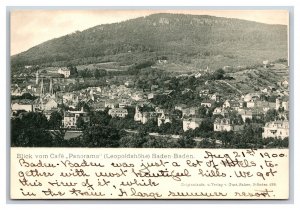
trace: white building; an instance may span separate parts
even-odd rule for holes
[[[214,131],[220,132],[221,131],[238,131],[243,129],[243,126],[241,125],[235,125],[231,123],[229,118],[221,118],[223,119],[217,118],[214,122]]]
[[[77,128],[77,122],[80,116],[82,118],[84,122],[89,122],[90,120],[90,116],[89,118],[88,113],[83,111],[83,107],[80,111],[68,111],[64,113],[63,124],[64,128]]]
[[[189,118],[184,118],[183,121],[183,130],[186,131],[190,129],[194,130],[196,128],[200,126],[203,120],[204,119],[192,117],[187,117]]]
[[[217,114],[224,116],[224,117],[227,116],[229,112],[224,108],[222,107],[216,107],[213,112],[213,115],[219,115]]]
[[[285,137],[289,137],[289,122],[285,120],[286,121],[275,121],[267,122],[264,127],[264,132],[262,133],[262,137],[265,138],[271,137],[274,138],[279,138],[284,139]]]
[[[59,74],[63,74],[65,78],[71,77],[70,76],[70,70],[68,68],[64,67],[60,68],[59,67],[58,72]]]
[[[158,125],[158,127],[162,125],[160,124],[167,123],[171,123],[171,120],[169,114],[163,112],[159,114],[158,115],[157,119]]]
[[[14,111],[19,111],[23,110],[27,112],[32,112],[33,110],[33,103],[31,101],[27,100],[22,100],[14,102],[11,105],[11,109],[14,113]]]
[[[112,108],[114,109],[110,109],[108,112],[108,114],[112,116],[112,117],[116,117],[125,118],[128,114],[128,113],[127,109],[119,108]]]

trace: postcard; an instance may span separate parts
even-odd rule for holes
[[[10,121],[11,133],[10,146],[10,199],[141,199],[145,200],[204,199],[289,199],[289,71],[289,11],[285,10],[183,10],[178,9],[170,10],[128,10],[79,10],[18,9],[10,11],[10,76]]]

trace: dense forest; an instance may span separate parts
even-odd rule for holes
[[[214,67],[224,67],[221,65],[247,65],[259,62],[265,59],[273,60],[287,57],[287,26],[279,25],[271,25],[242,20],[224,18],[209,16],[203,16],[176,14],[155,14],[149,16],[134,19],[118,23],[101,25],[85,30],[81,32],[77,32],[45,42],[17,55],[12,56],[11,61],[12,67],[31,65],[63,66],[70,62],[75,65],[92,63],[107,62],[112,61],[117,62],[121,65],[132,65],[142,60],[155,60],[164,59],[171,63],[178,63],[197,66],[215,65],[216,62],[219,66]]]

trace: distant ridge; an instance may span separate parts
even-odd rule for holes
[[[272,25],[237,19],[217,17],[205,15],[192,15],[161,13],[133,19],[118,23],[99,25],[80,32],[75,32],[71,34],[50,40],[33,47],[26,51],[11,57],[11,61],[12,67],[28,65],[42,65],[55,66],[66,65],[71,62],[76,65],[111,61],[118,62],[122,65],[132,65],[140,60],[151,59],[155,60],[162,59],[166,59],[170,63],[178,63],[196,67],[209,66],[216,67],[226,65],[248,65],[254,63],[258,63],[265,59],[272,60],[283,58],[287,58],[287,26],[283,25]]]

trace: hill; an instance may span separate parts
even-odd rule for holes
[[[275,60],[279,58],[287,58],[287,26],[281,25],[271,25],[236,19],[223,18],[210,16],[206,16],[175,14],[166,14],[155,14],[118,23],[101,25],[79,32],[79,31],[62,37],[50,40],[21,53],[11,57],[11,63],[13,68],[28,65],[61,66],[70,63],[77,65],[82,65],[94,63],[111,62],[117,62],[119,66],[127,66],[145,60],[151,60],[155,62],[162,60],[166,61],[161,67],[162,69],[183,70],[187,69],[190,70],[207,67],[216,68],[227,66],[251,65],[256,63],[260,63],[264,60]]]

